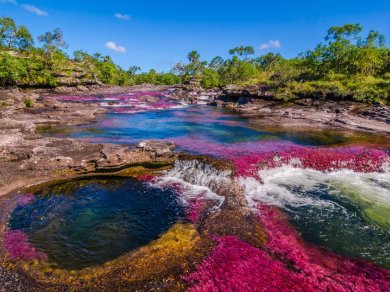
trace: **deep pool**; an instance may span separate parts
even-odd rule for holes
[[[102,264],[132,250],[147,244],[164,233],[175,223],[183,217],[183,207],[172,190],[155,188],[133,178],[108,178],[106,179],[89,179],[73,180],[53,186],[44,192],[37,193],[32,201],[17,207],[11,215],[9,226],[11,230],[8,234],[18,235],[22,232],[27,235],[30,243],[41,252],[45,254],[52,266],[67,269],[79,269]]]

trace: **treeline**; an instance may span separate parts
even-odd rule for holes
[[[324,41],[311,50],[305,52],[294,58],[287,59],[279,54],[270,53],[256,57],[253,46],[240,46],[229,50],[230,57],[225,59],[218,56],[208,62],[201,59],[198,51],[193,51],[188,54],[188,62],[175,65],[169,73],[159,73],[153,70],[142,74],[140,66],[132,66],[126,70],[115,64],[110,57],[97,53],[91,55],[83,51],[76,51],[72,58],[63,51],[67,46],[60,28],[37,37],[39,46],[34,45],[34,40],[27,28],[23,26],[17,26],[11,18],[3,17],[0,21],[0,85],[52,86],[95,83],[100,82],[112,85],[131,85],[144,83],[173,85],[190,80],[199,80],[204,88],[218,87],[229,84],[246,85],[262,84],[272,92],[275,99],[287,100],[305,97],[320,98],[347,99],[371,103],[389,104],[390,84],[390,49],[386,47],[384,36],[373,30],[363,36],[363,27],[359,24],[330,27]]]
[[[39,86],[54,87],[62,85],[93,84],[100,82],[111,85],[120,85],[125,86],[145,83],[156,84],[164,84],[171,85],[181,83],[181,78],[172,73],[159,73],[154,70],[145,73],[141,73],[141,68],[136,66],[132,66],[126,70],[115,64],[109,56],[105,56],[99,53],[91,55],[83,51],[75,51],[73,57],[68,56],[64,51],[68,46],[64,39],[62,31],[58,28],[51,32],[47,32],[37,38],[39,46],[35,46],[34,40],[29,31],[25,26],[18,26],[13,19],[3,16],[0,20],[0,86],[18,85],[19,86]]]
[[[231,57],[227,59],[217,56],[209,62],[202,61],[198,52],[194,50],[188,54],[189,64],[178,63],[173,69],[175,73],[184,78],[191,76],[197,76],[203,87],[207,88],[230,84],[238,84],[242,85],[261,84],[269,87],[276,99],[288,100],[305,97],[343,99],[349,99],[371,103],[389,103],[390,83],[390,50],[385,45],[384,36],[375,31],[370,31],[366,36],[362,35],[363,27],[359,24],[348,24],[340,27],[336,26],[329,29],[324,41],[313,49],[301,54],[295,58],[289,59],[284,58],[279,54],[269,53],[259,57],[254,57],[254,48],[250,46],[240,46],[229,51]]]

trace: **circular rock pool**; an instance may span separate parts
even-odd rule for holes
[[[36,194],[32,200],[20,205],[12,212],[9,223],[10,231],[22,233],[35,248],[45,255],[52,266],[65,269],[79,269],[102,264],[132,250],[147,244],[165,232],[183,216],[184,209],[173,191],[155,188],[133,178],[101,178],[72,180],[52,186],[41,192]]]

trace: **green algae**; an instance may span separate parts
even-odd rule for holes
[[[360,213],[365,220],[369,222],[373,222],[385,229],[390,233],[390,205],[380,199],[379,195],[373,191],[369,191],[362,189],[357,186],[350,185],[346,185],[341,183],[336,183],[335,186],[340,192],[340,194],[349,198],[353,202],[358,205]]]

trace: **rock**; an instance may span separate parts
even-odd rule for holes
[[[81,91],[82,92],[88,92],[89,90],[86,86],[82,85],[78,85],[80,86],[77,86],[77,90]]]
[[[239,105],[247,104],[251,102],[251,98],[246,96],[243,96],[239,98],[237,102],[238,106]]]
[[[137,98],[140,100],[146,102],[158,102],[160,99],[157,97],[148,95],[144,95]]]
[[[176,147],[174,143],[173,142],[165,141],[146,140],[141,142],[137,145],[137,148],[144,150],[142,151],[150,152],[154,153],[156,157],[167,156],[171,156],[173,155],[173,151]]]
[[[36,128],[34,124],[34,123],[27,121],[21,121],[8,118],[2,118],[0,124],[0,131],[2,130],[21,129],[19,130],[25,133],[34,133]]]

